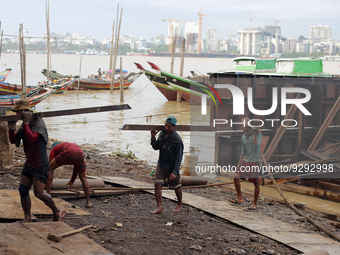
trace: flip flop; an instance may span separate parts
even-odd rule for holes
[[[243,210],[245,211],[254,211],[258,208],[256,207],[249,207],[245,209]]]
[[[235,199],[232,199],[228,201],[231,203],[236,204],[240,204],[243,202],[240,202]]]
[[[66,211],[62,211],[59,218],[56,220],[53,221],[57,222],[63,222],[66,217],[67,214]]]

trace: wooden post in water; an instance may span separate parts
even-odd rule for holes
[[[1,29],[1,20],[0,22],[0,29],[1,33],[0,46],[0,62],[1,60],[1,55],[2,47],[3,35],[3,31]]]
[[[3,31],[1,31],[1,35],[0,44],[0,62],[1,60],[1,53],[2,49],[3,35]]]
[[[114,49],[113,45],[114,37],[114,33],[115,21],[113,21],[112,32],[112,34],[110,46],[111,46],[110,49],[110,59],[109,70],[110,70],[113,72],[108,76],[111,77],[111,83],[112,85],[112,80],[114,77],[114,72],[112,69],[113,62],[112,64],[113,58],[113,49]]]
[[[173,74],[174,60],[175,48],[177,37],[178,28],[176,28],[175,34],[176,35],[172,37],[173,42],[172,40],[171,44],[172,43],[171,59],[170,72],[172,74]]]
[[[19,26],[19,34],[20,52],[20,57],[21,75],[22,93],[22,99],[27,99],[27,95],[26,80],[26,51],[24,42],[23,29],[23,25],[22,22]]]
[[[121,8],[120,21],[119,20],[118,32],[116,34],[116,40],[115,53],[113,65],[113,70],[111,71],[115,72],[117,56],[118,54],[118,46],[120,31],[122,16],[123,8]],[[112,93],[113,89],[113,86],[114,82],[111,82],[110,92]]]
[[[182,78],[183,76],[184,63],[185,47],[185,40],[186,42],[185,37],[182,41],[181,55],[180,68],[180,72],[179,74]],[[178,92],[177,94],[177,102],[181,102],[182,101],[182,97]]]
[[[79,74],[78,79],[77,94],[77,98],[78,96],[79,87],[80,83],[81,71],[82,58],[82,55],[80,55],[80,61]]]
[[[120,104],[124,104],[124,81],[123,72],[122,57],[120,57]]]
[[[47,35],[47,79],[48,79],[47,83],[50,83],[50,77],[49,79],[50,69],[50,37],[49,20],[49,0],[45,0],[45,5],[46,17]]]

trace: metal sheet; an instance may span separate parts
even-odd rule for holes
[[[82,254],[87,255],[91,254],[102,255],[111,255],[112,253],[88,238],[84,234],[79,233],[63,238],[60,243],[53,242],[47,239],[48,233],[60,234],[66,232],[74,230],[73,228],[62,222],[43,222],[39,223],[27,223],[23,224],[19,223],[0,224],[0,254],[14,254],[29,255],[34,254],[38,255],[51,254],[64,254],[75,255]]]
[[[245,212],[243,206],[242,208],[234,206],[227,202],[217,201],[185,192],[183,192],[183,203],[187,204],[201,210],[217,216],[243,227],[268,237],[302,252],[307,252],[325,248],[331,255],[337,255],[340,249],[340,244],[333,240],[314,233],[307,233],[307,231],[302,228],[262,215],[257,212]],[[140,187],[145,184],[145,183],[123,177],[103,177],[104,181],[130,187]],[[172,200],[176,200],[174,191],[163,191],[161,196]],[[146,192],[153,193],[151,190]]]

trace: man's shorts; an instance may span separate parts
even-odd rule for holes
[[[40,182],[45,184],[48,177],[49,171],[49,164],[45,164],[45,165],[35,168],[29,168],[29,166],[25,163],[22,170],[21,175],[28,177],[30,179],[36,178],[36,180],[40,181]]]
[[[60,166],[65,165],[74,165],[74,169],[79,173],[82,173],[86,171],[86,167],[85,156],[84,154],[80,152],[69,151],[65,151],[61,153],[54,158],[56,163]]]
[[[176,175],[176,179],[171,181],[170,182],[170,178],[171,172],[170,172],[163,168],[158,165],[157,166],[155,174],[155,185],[159,184],[163,185],[166,178],[167,180],[168,178],[168,183],[169,189],[174,190],[180,188],[181,188],[181,177],[179,173]]]
[[[253,183],[258,183],[259,179],[259,163],[257,162],[248,162],[242,161],[239,167],[237,167],[235,174],[238,174],[240,177],[240,179],[245,180],[248,176],[249,181]]]

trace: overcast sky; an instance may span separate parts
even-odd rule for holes
[[[237,34],[237,31],[249,26],[251,16],[257,16],[252,19],[252,28],[275,24],[275,19],[279,20],[278,24],[281,28],[282,36],[296,39],[301,35],[308,37],[309,25],[327,25],[332,26],[332,38],[340,41],[340,0],[288,0],[282,1],[270,0],[245,0],[241,1],[219,0],[127,0],[119,2],[110,0],[50,0],[50,32],[61,33],[85,33],[100,41],[111,36],[112,24],[116,18],[118,2],[123,9],[121,34],[142,37],[146,39],[161,34],[166,35],[168,30],[168,22],[162,22],[163,19],[172,19],[192,21],[198,21],[198,13],[202,7],[203,18],[202,37],[205,38],[205,30],[213,28],[217,30],[219,38],[225,39],[230,34]],[[29,31],[30,36],[41,36],[46,33],[45,0],[0,0],[1,4],[0,14],[1,28],[5,34],[17,35],[20,23],[24,23],[24,28]]]

